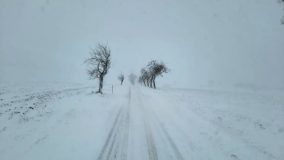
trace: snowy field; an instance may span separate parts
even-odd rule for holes
[[[232,91],[188,89],[160,88],[156,90],[145,88],[138,85],[134,86],[127,85],[123,86],[115,85],[113,95],[110,86],[104,87],[105,95],[92,94],[97,88],[78,85],[69,85],[57,84],[39,85],[0,85],[0,160],[110,160],[114,159],[129,160],[264,160],[284,160],[284,95],[282,91],[264,91],[260,92],[244,91]]]

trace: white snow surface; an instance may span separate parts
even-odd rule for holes
[[[129,160],[284,160],[284,95],[282,91],[270,92],[225,91],[217,90],[160,88],[155,90],[136,85],[115,85],[113,94],[110,86],[105,86],[103,95],[93,94],[96,89],[93,85],[89,87],[78,85],[49,85],[44,87],[32,86],[20,86],[0,85],[0,160],[110,160],[114,159]]]

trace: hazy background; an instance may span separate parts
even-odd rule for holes
[[[0,0],[0,83],[11,82],[69,82],[90,83],[86,73],[86,66],[82,63],[89,55],[90,48],[95,47],[98,42],[108,44],[112,51],[112,66],[106,79],[107,83],[118,83],[117,77],[121,72],[128,74],[132,72],[138,74],[141,68],[146,65],[149,60],[156,59],[164,61],[172,71],[159,81],[158,85],[173,84],[179,87],[217,86],[241,84],[251,84],[275,88],[284,87],[284,25],[280,25],[280,20],[283,13],[281,5],[275,0],[143,0],[40,0]]]

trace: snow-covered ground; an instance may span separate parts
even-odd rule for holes
[[[114,91],[112,95],[110,86],[106,86],[104,96],[91,93],[97,88],[74,85],[20,86],[0,85],[0,160],[7,160],[99,160],[112,159],[145,160],[168,160],[172,159],[181,160],[284,160],[284,95],[282,91],[259,92],[188,89],[160,88],[156,90],[145,88],[138,85],[134,86],[129,85],[119,86],[114,86]]]

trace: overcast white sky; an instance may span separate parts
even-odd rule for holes
[[[112,51],[112,67],[107,78],[108,83],[118,82],[117,75],[122,72],[126,74],[133,72],[138,74],[140,69],[151,59],[163,60],[172,71],[163,78],[162,83],[172,84],[176,82],[178,86],[195,86],[212,82],[219,84],[249,83],[277,87],[284,87],[284,25],[280,25],[280,20],[283,13],[281,5],[275,0],[131,0],[7,0],[0,0],[0,82],[13,81],[36,81],[87,82],[86,67],[83,63],[84,59],[88,57],[89,47],[95,47],[98,42],[107,43]]]

